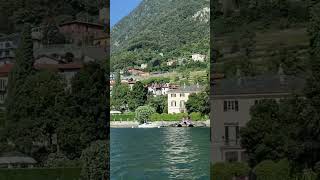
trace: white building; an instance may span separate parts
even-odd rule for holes
[[[172,66],[178,63],[174,60],[170,60],[167,62],[166,63],[167,66]]]
[[[192,56],[192,60],[195,61],[204,62],[206,57],[205,55],[197,54],[193,54]]]
[[[149,85],[148,86],[148,93],[149,93],[155,96],[166,95],[167,95],[169,90],[176,89],[177,87],[176,85],[172,85],[169,83],[157,84],[159,83],[154,83]]]
[[[287,96],[295,92],[301,92],[303,88],[305,81],[300,78],[278,74],[279,75],[274,75],[250,77],[240,77],[232,79],[226,79],[214,81],[210,81],[214,90],[211,99],[211,137],[211,151],[212,163],[227,161],[231,162],[236,161],[246,161],[247,159],[246,150],[241,147],[240,140],[240,129],[245,126],[250,119],[250,108],[261,100],[264,99],[273,99],[278,100]]]
[[[140,68],[143,69],[145,69],[149,66],[146,64],[141,64]]]
[[[169,114],[178,113],[183,113],[187,112],[185,105],[188,100],[190,94],[197,93],[203,90],[203,87],[202,87],[198,85],[193,85],[195,86],[184,86],[177,89],[171,90],[168,91],[168,112]]]

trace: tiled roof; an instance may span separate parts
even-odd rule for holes
[[[33,66],[37,69],[49,69],[66,70],[80,69],[84,66],[81,64],[71,63],[69,64],[36,64]],[[0,77],[3,77],[8,75],[11,71],[14,65],[15,64],[5,64],[1,66],[0,67]]]
[[[11,152],[9,153],[5,153],[0,155],[0,164],[33,164],[37,163],[36,160],[31,157],[25,156],[24,154],[17,152]]]
[[[305,84],[305,80],[299,77],[282,75],[283,76],[277,75],[261,75],[259,76],[251,77],[247,77],[228,79],[217,80],[212,82],[213,86],[213,95],[231,95],[252,94],[287,93],[298,92],[302,91]]]
[[[199,92],[205,89],[204,88],[203,86],[193,85],[191,86],[180,86],[180,87],[176,89],[172,89],[167,92],[169,93],[186,93]]]

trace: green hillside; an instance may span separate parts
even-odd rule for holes
[[[309,18],[309,7],[313,5],[315,1],[303,0],[294,1],[290,0],[278,0],[274,1],[264,0],[258,1],[252,0],[250,1],[242,1],[227,8],[220,4],[214,4],[214,8],[212,8],[213,36],[215,37],[212,64],[216,72],[223,73],[230,77],[235,75],[238,68],[246,75],[250,75],[261,74],[269,72],[276,72],[280,64],[282,65],[286,74],[299,74],[305,72],[308,56],[309,39],[307,30]]]
[[[207,54],[209,50],[209,0],[143,0],[139,6],[126,17],[113,27],[111,31],[111,46],[112,56],[111,67],[115,69],[121,69],[127,66],[139,65],[143,63],[149,63],[153,66],[159,66],[166,60],[170,58],[188,57],[193,53]]]

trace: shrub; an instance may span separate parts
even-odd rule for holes
[[[137,108],[135,112],[136,112],[135,116],[137,121],[141,122],[139,123],[144,123],[146,121],[150,120],[151,115],[155,113],[155,109],[149,106],[141,106]]]
[[[249,166],[245,163],[239,162],[234,162],[236,163],[232,163],[228,166],[230,166],[229,168],[233,176],[239,177],[248,176],[248,175],[250,171],[250,170]]]
[[[301,179],[302,180],[316,180],[317,178],[317,174],[310,169],[305,169],[303,172]]]
[[[117,114],[111,115],[111,121],[131,121],[135,120],[135,113],[133,112],[129,112],[127,113],[121,114]]]
[[[203,117],[202,118],[201,113],[197,112],[192,112],[190,115],[191,120],[198,121],[202,119]]]
[[[44,167],[56,167],[54,168],[61,167],[81,167],[81,163],[80,161],[76,159],[74,160],[69,160],[64,154],[58,153],[53,153],[49,154],[47,159],[44,164]]]
[[[255,173],[257,176],[257,180],[289,180],[290,178],[290,166],[288,160],[281,160],[277,163],[274,162],[270,160],[265,160],[258,164],[255,168]]]
[[[256,177],[257,175],[257,180],[274,180],[278,179],[274,176],[274,172],[276,165],[273,161],[269,160],[264,160],[266,161],[263,161],[256,166],[254,172],[255,170]]]
[[[249,174],[250,169],[248,165],[245,163],[239,162],[236,162],[232,163],[217,163],[211,166],[211,174],[212,180],[232,180],[234,176],[235,177],[241,177],[248,176]]]
[[[229,172],[227,163],[217,163],[213,165],[212,164],[211,173],[211,180],[232,180],[232,176],[231,172]]]
[[[183,117],[186,117],[187,115],[187,113],[183,113],[171,114],[167,114],[165,113],[161,114],[155,113],[151,115],[150,119],[153,121],[181,121]]]
[[[83,164],[81,172],[81,177],[86,180],[95,180],[99,179],[100,180],[105,180],[109,179],[109,174],[110,176],[109,169],[109,143],[106,141],[97,141],[92,143],[89,147],[84,150],[83,151],[81,157]]]

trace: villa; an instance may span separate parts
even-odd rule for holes
[[[197,93],[201,92],[204,88],[198,85],[189,86],[185,86],[185,85],[179,88],[170,90],[167,92],[168,98],[168,112],[169,114],[180,113],[186,113],[187,111],[185,105],[188,100],[190,94]]]
[[[241,77],[239,72],[236,78],[230,79],[222,79],[211,81],[212,85],[214,89],[211,95],[211,141],[212,151],[211,157],[213,163],[226,161],[230,162],[237,161],[244,161],[247,159],[246,150],[240,147],[240,129],[245,126],[250,119],[250,108],[261,100],[264,99],[273,99],[278,100],[287,97],[293,93],[300,93],[305,83],[304,79],[297,77],[284,75],[281,67],[277,75],[263,75],[252,77]]]

